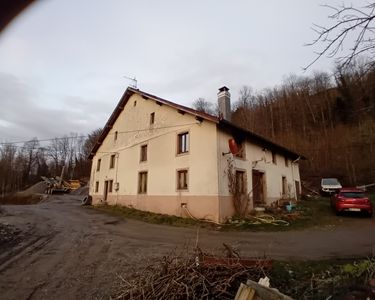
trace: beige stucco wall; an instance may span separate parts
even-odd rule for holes
[[[218,152],[217,156],[218,166],[218,176],[220,203],[220,210],[221,220],[234,214],[234,208],[231,199],[228,186],[228,161],[231,160],[235,169],[246,171],[247,185],[247,189],[250,197],[249,210],[254,208],[251,190],[253,186],[252,179],[252,170],[258,170],[264,173],[265,195],[265,200],[267,206],[273,202],[284,197],[290,197],[294,198],[296,194],[294,181],[300,181],[298,162],[293,162],[290,158],[288,166],[285,165],[284,156],[278,153],[276,155],[276,165],[272,161],[272,152],[268,150],[264,151],[264,148],[246,141],[245,146],[246,152],[245,159],[235,157],[231,154],[221,154],[229,152],[228,140],[234,137],[224,131],[218,131]],[[282,177],[285,176],[288,184],[289,195],[282,195]]]
[[[175,109],[165,105],[158,105],[153,99],[146,100],[135,93],[128,102],[93,159],[93,165],[90,183],[90,193],[93,197],[94,204],[102,202],[104,194],[104,181],[109,179],[119,183],[119,190],[109,194],[108,203],[130,205],[135,208],[154,212],[181,215],[181,207],[185,202],[190,212],[197,218],[207,217],[219,221],[217,168],[216,157],[216,124],[207,121],[199,122],[192,115],[180,113]],[[189,131],[190,144],[188,154],[177,155],[177,134]],[[177,169],[188,169],[188,191],[177,191]],[[148,171],[147,195],[138,195],[138,175],[140,171]],[[147,162],[140,162],[140,146],[147,144]],[[109,168],[111,154],[116,154],[116,163],[113,169]],[[100,171],[95,171],[98,158],[102,159]],[[150,113],[155,113],[155,123],[150,125]],[[99,181],[99,192],[95,193],[95,181]],[[118,130],[117,141],[113,139]]]

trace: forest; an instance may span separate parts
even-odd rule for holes
[[[322,177],[336,177],[346,186],[351,186],[375,183],[375,68],[368,70],[368,63],[357,59],[348,66],[336,66],[332,73],[316,72],[309,76],[298,76],[292,75],[286,78],[281,85],[258,92],[254,92],[251,87],[245,86],[240,90],[240,96],[233,113],[232,120],[242,127],[266,137],[271,140],[294,150],[308,158],[300,163],[302,180],[309,184],[318,185]]]
[[[64,178],[69,179],[80,179],[88,182],[91,166],[91,161],[87,158],[102,130],[98,129],[86,136],[81,136],[75,133],[61,137],[45,140],[39,140],[36,138],[20,143],[16,142],[0,143],[0,191],[2,198],[6,194],[24,189],[28,186],[41,180],[41,176],[51,177],[60,176],[64,165]]]

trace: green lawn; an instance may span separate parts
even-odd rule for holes
[[[369,279],[374,275],[375,269],[375,258],[365,258],[363,259],[335,260],[296,262],[274,261],[271,271],[268,275],[271,279],[271,285],[277,288],[284,293],[296,299],[329,299],[330,295],[334,299],[354,299],[350,297],[344,297],[349,293],[355,291],[359,297],[355,299],[366,299],[366,291],[370,291],[366,285]]]
[[[253,224],[255,219],[251,216],[236,224],[229,225],[226,229],[232,230],[237,228],[241,230],[260,231],[279,231],[298,230],[313,227],[332,227],[343,223],[344,219],[335,215],[330,208],[330,202],[329,198],[322,198],[314,198],[307,200],[302,200],[297,203],[297,205],[291,214],[282,211],[271,214],[276,219],[287,221],[289,225],[278,224],[277,221],[275,225],[271,224]]]
[[[209,222],[193,220],[193,219],[146,212],[122,206],[115,206],[103,205],[94,207],[95,209],[121,217],[126,218],[141,220],[148,223],[161,224],[183,227],[196,226],[205,227],[211,229],[227,231],[278,231],[299,230],[314,227],[331,227],[339,225],[346,221],[346,217],[338,217],[331,211],[330,206],[329,198],[316,198],[308,200],[300,200],[292,213],[288,214],[284,211],[270,213],[266,212],[267,216],[271,216],[277,220],[283,220],[270,223],[263,223],[258,221],[255,217],[259,217],[259,215],[250,216],[242,219],[234,218],[228,223],[220,225]]]

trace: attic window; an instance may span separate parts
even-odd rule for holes
[[[273,150],[272,153],[272,162],[273,164],[277,164],[276,155],[276,154]]]
[[[100,171],[101,161],[101,159],[98,159],[97,164],[97,169],[95,170]]]
[[[285,166],[288,167],[289,165],[289,161],[287,157],[284,157],[285,161]]]
[[[154,112],[150,114],[150,125],[153,125],[155,121],[155,112]]]
[[[134,107],[136,107],[137,103],[137,101],[134,101],[133,104]]]
[[[245,143],[243,142],[239,143],[237,143],[238,148],[238,152],[234,155],[238,158],[245,158],[245,152],[246,154],[245,147]]]
[[[115,131],[114,136],[114,141],[116,141],[118,137],[118,131]]]

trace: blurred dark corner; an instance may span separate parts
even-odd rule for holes
[[[0,0],[0,32],[20,13],[28,6],[32,3],[36,1],[33,0]]]

